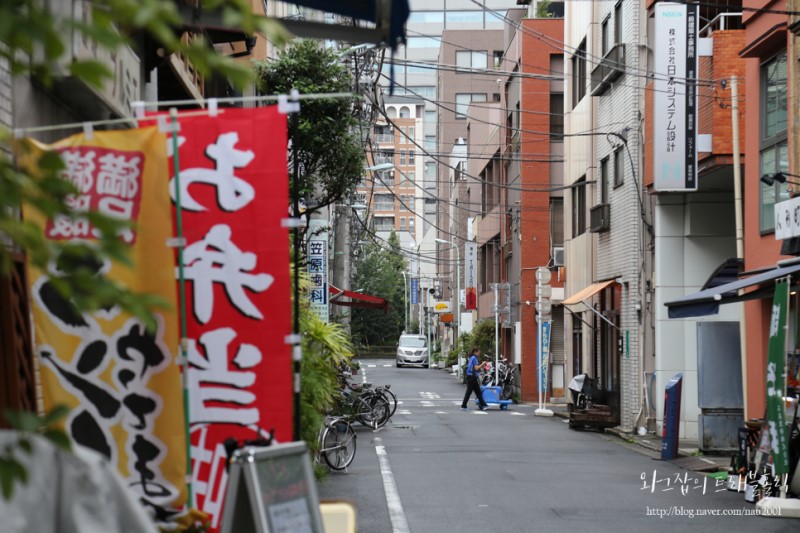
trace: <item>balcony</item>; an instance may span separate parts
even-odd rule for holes
[[[599,64],[592,70],[591,77],[591,96],[600,96],[606,93],[611,86],[611,83],[621,76],[624,72],[625,64],[625,43],[620,43],[612,47],[601,60]]]
[[[589,232],[596,233],[606,231],[610,229],[610,204],[598,204],[590,209],[590,225]]]

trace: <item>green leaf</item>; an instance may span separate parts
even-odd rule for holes
[[[19,411],[5,410],[4,415],[10,426],[14,429],[24,432],[32,432],[37,430],[40,426],[40,418],[35,414],[24,411]]]
[[[76,60],[71,63],[69,69],[72,75],[97,88],[102,89],[105,80],[111,78],[112,74],[106,65],[96,60]]]
[[[72,447],[71,441],[67,434],[63,431],[58,429],[47,429],[43,434],[43,436],[55,445],[60,448],[64,450],[70,451]]]
[[[69,414],[70,408],[63,404],[59,404],[53,408],[42,417],[41,421],[42,425],[49,426],[53,424],[58,422]]]

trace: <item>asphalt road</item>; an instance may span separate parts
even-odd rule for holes
[[[596,432],[570,430],[561,418],[536,417],[531,405],[513,405],[505,412],[495,406],[481,413],[471,401],[469,413],[459,407],[465,388],[446,371],[410,368],[397,369],[392,361],[362,361],[362,373],[354,379],[391,384],[401,403],[389,425],[376,431],[358,427],[357,454],[348,472],[328,474],[319,484],[320,498],[349,500],[357,506],[359,533],[524,532],[672,532],[688,529],[710,532],[777,532],[800,531],[800,520],[754,516],[755,506],[744,501],[743,495],[715,485],[715,480],[659,460],[617,438]]]

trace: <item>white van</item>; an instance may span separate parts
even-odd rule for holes
[[[422,335],[404,334],[400,336],[397,349],[396,361],[397,367],[409,365],[425,367],[429,367],[429,354],[426,337]]]

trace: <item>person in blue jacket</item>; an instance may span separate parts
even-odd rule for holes
[[[480,410],[484,410],[488,407],[483,398],[478,376],[480,370],[485,367],[485,363],[480,363],[478,357],[480,354],[480,349],[476,347],[471,350],[467,364],[467,389],[461,407],[462,410],[467,410],[467,404],[473,391],[475,392],[479,403]]]

